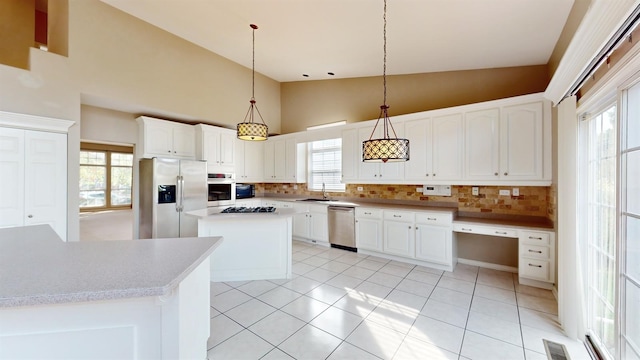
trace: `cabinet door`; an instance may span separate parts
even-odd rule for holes
[[[423,181],[431,179],[432,169],[431,142],[431,119],[421,119],[419,120],[409,121],[405,123],[405,132],[410,141],[410,161],[405,164],[405,180],[416,180]]]
[[[414,257],[414,231],[412,228],[412,223],[390,221],[384,220],[384,245],[383,250],[387,253],[407,257]]]
[[[254,182],[262,182],[264,178],[265,168],[265,164],[263,161],[264,146],[264,142],[237,140],[243,143],[244,155],[244,177],[243,181]]]
[[[235,146],[236,136],[235,132],[231,131],[224,131],[219,134],[219,159],[220,163],[225,169],[229,169],[233,170],[235,167]]]
[[[378,162],[359,162],[359,169],[358,180],[381,182],[402,179],[404,175],[405,166],[404,162],[390,162],[386,163]],[[362,142],[370,138],[373,126],[369,126],[367,127],[359,128],[358,132],[360,147],[360,153],[362,150]],[[382,136],[381,124],[380,123],[373,138],[381,138]],[[400,131],[396,130],[398,136],[402,136]]]
[[[342,132],[342,178],[343,182],[357,181],[358,175],[357,169],[362,159],[361,154],[361,148],[362,144],[358,141],[358,136],[357,129],[350,129]],[[360,148],[360,152],[356,151]]]
[[[309,238],[309,215],[308,211],[303,213],[295,213],[293,216],[293,220],[292,233],[294,237],[305,238]]]
[[[324,242],[328,242],[328,215],[324,213],[311,212],[309,215],[309,238],[313,240]]]
[[[190,159],[195,159],[195,130],[193,126],[181,124],[174,124],[173,127],[173,136],[172,140],[173,146],[173,155],[176,157]]]
[[[287,168],[286,164],[287,160],[287,154],[286,141],[282,140],[274,141],[273,161],[274,167],[274,175],[276,180],[288,180],[286,172]]]
[[[376,251],[383,251],[382,236],[382,221],[373,219],[360,218],[356,220],[355,227],[356,247],[360,249],[366,249]]]
[[[500,127],[501,131],[501,177],[506,180],[537,180],[542,179],[543,137],[543,106],[542,102],[533,103],[503,108]]]
[[[218,172],[220,166],[219,153],[219,135],[217,132],[205,130],[201,132],[201,146],[202,156],[199,156],[199,160],[206,160],[207,164],[208,172],[211,173]]]
[[[499,109],[490,109],[466,113],[465,118],[466,147],[465,164],[466,178],[470,180],[495,180],[499,178]]]
[[[144,124],[144,143],[143,145],[145,154],[154,155],[161,157],[173,156],[173,129],[171,124],[146,120]]]
[[[283,180],[293,183],[302,182],[305,180],[304,173],[304,166],[306,163],[303,154],[298,151],[299,146],[294,138],[284,140],[285,146],[285,172]],[[300,144],[301,148],[305,145]]]
[[[416,224],[416,250],[416,258],[440,264],[450,265],[452,261],[451,249],[452,233],[450,228],[441,227],[424,224]]]
[[[433,118],[431,122],[431,137],[429,139],[432,162],[432,180],[462,180],[463,150],[463,140],[462,117],[461,113],[453,115]],[[413,148],[411,155],[413,162]],[[411,143],[412,149],[415,144]]]
[[[5,227],[24,226],[24,194],[25,190],[24,171],[24,150],[25,130],[0,127],[0,189],[4,189],[0,194],[0,228]]]
[[[264,178],[266,182],[273,182],[275,179],[275,141],[271,141],[267,140],[264,144]]]
[[[25,131],[25,142],[25,225],[48,224],[55,230],[62,239],[66,241],[67,187],[67,157],[66,134],[51,133],[36,131]]]

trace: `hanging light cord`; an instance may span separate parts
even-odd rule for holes
[[[254,24],[250,24],[250,27],[253,29],[252,34],[252,96],[250,100],[250,107],[245,116],[244,123],[249,116],[249,122],[253,123],[254,118],[253,109],[256,110],[263,124],[264,124],[264,120],[256,104],[255,95],[255,30],[259,27]]]
[[[384,0],[383,21],[383,105],[379,107],[381,109],[378,120],[370,136],[369,140],[372,140],[373,136],[378,125],[380,119],[383,118],[383,138],[388,139],[390,138],[389,133],[389,126],[392,131],[395,138],[397,138],[396,132],[391,123],[388,114],[388,110],[389,106],[386,105],[387,95],[386,69],[387,49],[387,33],[386,29],[387,25],[387,20],[386,16],[387,10],[387,2],[388,1]]]

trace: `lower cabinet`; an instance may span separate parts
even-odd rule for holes
[[[415,227],[415,257],[418,259],[445,265],[452,265],[453,259],[453,254],[452,227],[451,229],[452,218],[451,214],[443,214],[417,213]]]
[[[299,212],[293,215],[293,237],[311,241],[314,242],[328,244],[328,224],[327,205],[322,205],[292,204]]]
[[[359,249],[378,251],[378,252],[383,250],[383,230],[382,209],[360,208],[359,206],[355,211],[355,225],[356,247]]]
[[[553,232],[531,231],[520,231],[519,236],[519,263],[518,270],[520,279],[527,279],[549,283],[555,283],[555,237]]]
[[[414,257],[415,252],[414,215],[412,212],[398,211],[384,211],[384,222],[383,226],[384,230],[383,251],[389,254],[407,257]]]

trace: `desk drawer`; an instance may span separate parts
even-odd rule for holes
[[[478,234],[496,236],[514,238],[518,238],[517,230],[513,229],[494,227],[476,225],[466,224],[454,224],[454,232],[460,232]]]
[[[519,276],[532,279],[543,281],[549,281],[549,274],[550,266],[548,261],[542,260],[538,260],[526,258],[521,258],[520,260],[521,262],[519,268]]]
[[[365,218],[378,219],[382,219],[383,210],[382,209],[370,208],[365,208],[357,207],[356,206],[355,213],[356,218]]]
[[[521,239],[523,243],[535,245],[540,246],[548,246],[550,243],[550,234],[546,232],[525,231],[521,231]]]
[[[550,253],[549,247],[545,246],[539,246],[527,244],[520,244],[520,253],[521,257],[532,258],[544,260],[548,260]]]

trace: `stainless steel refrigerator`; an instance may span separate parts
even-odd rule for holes
[[[203,209],[207,207],[207,166],[205,161],[152,158],[140,160],[139,169],[140,180],[139,205],[139,238],[164,238],[197,237],[197,219],[184,213],[188,211]]]

